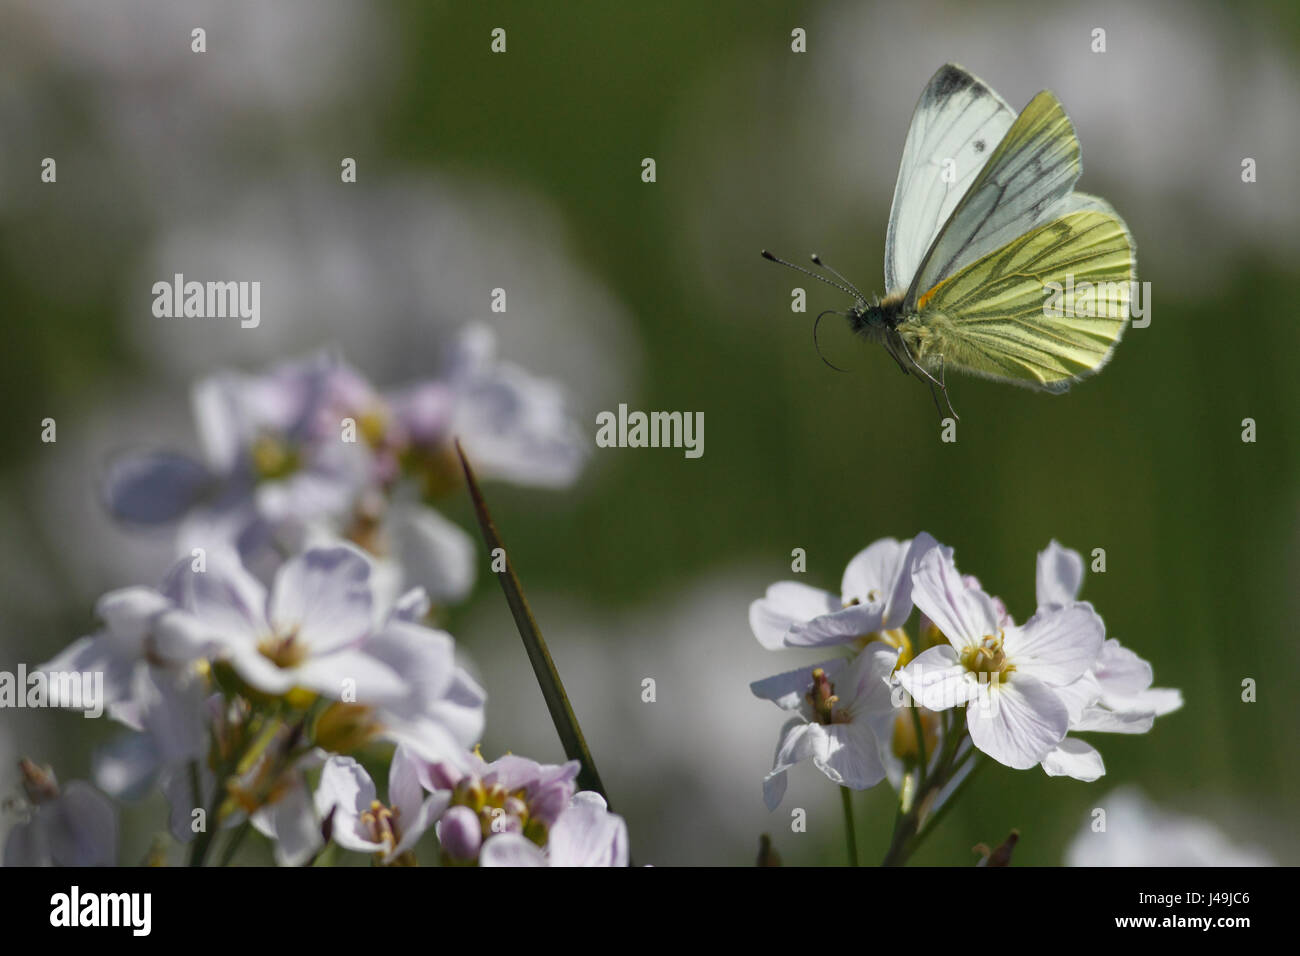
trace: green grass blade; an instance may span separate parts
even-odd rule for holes
[[[581,768],[576,781],[581,789],[598,792],[610,802],[559,675],[516,576],[513,564],[496,528],[470,465],[458,440],[455,444],[477,517],[489,554],[499,547],[506,556],[505,571],[497,574],[556,730],[568,758],[579,761]]]

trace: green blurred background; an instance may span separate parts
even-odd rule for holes
[[[420,374],[443,326],[421,332],[420,295],[327,320],[223,363],[197,346],[176,362],[150,349],[146,290],[174,232],[196,235],[265,184],[320,180],[319,198],[393,190],[366,235],[381,235],[406,182],[436,176],[442,196],[503,194],[487,238],[465,240],[485,257],[541,216],[562,225],[533,243],[542,274],[556,256],[614,303],[608,310],[513,293],[507,317],[487,314],[487,285],[465,294],[478,314],[442,314],[440,323],[490,318],[504,344],[530,333],[550,349],[511,356],[572,384],[585,429],[602,408],[704,411],[705,456],[693,461],[672,450],[596,450],[584,479],[565,492],[490,486],[489,497],[619,811],[628,818],[637,862],[749,864],[765,830],[788,863],[842,862],[837,793],[809,766],[795,771],[784,807],[769,816],[759,793],[783,715],[748,694],[747,682],[813,659],[758,650],[746,627],[747,602],[790,573],[790,550],[807,549],[807,583],[835,589],[846,560],[876,537],[932,532],[1022,620],[1032,611],[1034,554],[1054,538],[1081,551],[1105,548],[1107,573],[1087,576],[1085,591],[1115,635],[1154,664],[1157,685],[1182,688],[1187,705],[1143,737],[1093,735],[1109,774],[1094,785],[991,767],[917,858],[924,863],[970,863],[970,845],[1022,830],[1016,861],[1051,865],[1112,785],[1135,782],[1163,806],[1208,817],[1236,839],[1265,845],[1280,863],[1300,860],[1293,810],[1300,793],[1295,764],[1300,485],[1296,216],[1300,18],[1293,3],[1077,5],[997,4],[505,3],[289,4],[276,33],[244,7],[197,3],[168,21],[183,51],[191,24],[215,23],[196,90],[227,82],[223,95],[190,101],[168,81],[192,59],[139,69],[123,29],[96,29],[83,3],[7,4],[0,41],[0,281],[7,315],[0,369],[1,436],[0,667],[39,662],[93,626],[92,600],[109,587],[153,583],[166,567],[163,545],[151,579],[117,557],[127,533],[82,530],[100,461],[75,446],[135,420],[134,439],[184,435],[187,373],[231,363],[250,368],[334,340],[345,326],[393,356],[361,366],[383,384]],[[944,445],[927,391],[828,321],[821,344],[845,376],[819,362],[809,334],[813,314],[847,305],[833,289],[809,288],[809,313],[790,313],[794,276],[758,259],[763,246],[796,258],[815,249],[868,292],[880,289],[885,223],[908,119],[924,81],[946,59],[964,64],[1020,108],[1040,87],[1056,90],[1080,129],[1086,190],[1105,195],[1128,220],[1153,300],[1151,327],[1129,330],[1109,368],[1062,398],[950,376],[959,441]],[[481,669],[490,699],[485,752],[561,757],[495,583],[486,576],[447,625]],[[67,714],[0,714],[0,781],[12,786],[12,757],[29,752],[70,778],[88,774],[90,748],[110,731]],[[892,799],[885,786],[858,798],[866,859],[885,849]],[[275,66],[241,84],[216,74],[240,69],[236,46]],[[147,808],[131,812],[126,847],[142,852],[152,825]],[[455,269],[430,253],[421,282],[456,282]],[[358,156],[359,183],[337,185],[339,157]],[[59,156],[58,187],[38,183],[41,157]],[[59,420],[59,450],[37,440],[45,416]],[[793,806],[809,808],[809,833],[789,832]],[[492,28],[507,29],[507,53],[489,53]],[[640,702],[641,678],[657,679],[657,703]],[[1258,183],[1241,182],[1241,158],[1257,159]],[[792,28],[808,30],[808,53],[790,51]],[[118,27],[155,11],[125,3]],[[140,149],[140,124],[157,121],[156,141]],[[350,206],[328,227],[345,233],[356,223]],[[641,182],[642,158],[656,158],[657,183]],[[1242,703],[1242,679],[1258,681],[1258,702]],[[1242,443],[1242,419],[1257,421],[1258,441]],[[1094,27],[1106,29],[1107,52],[1091,51]],[[463,501],[447,512],[471,528]],[[419,285],[410,270],[386,281]],[[332,31],[312,29],[328,8]]]

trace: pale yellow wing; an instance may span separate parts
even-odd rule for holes
[[[1103,366],[1119,340],[1130,314],[1131,285],[1135,277],[1134,245],[1125,224],[1104,201],[1077,193],[1062,204],[1064,216],[1037,228],[976,261],[922,295],[923,309],[899,329],[918,360],[928,368],[955,368],[997,380],[1058,392]]]

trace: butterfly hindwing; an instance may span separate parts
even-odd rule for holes
[[[920,359],[933,367],[941,355],[943,365],[1002,381],[1058,392],[1077,380],[1102,368],[1119,340],[1128,317],[1135,264],[1132,239],[1124,223],[1103,200],[1077,193],[1062,204],[1064,215],[1033,230],[962,269],[937,287],[920,315],[917,326],[901,330]]]
[[[1015,121],[1016,114],[994,90],[960,67],[949,63],[938,70],[925,87],[913,114],[902,156],[886,237],[885,274],[886,292],[908,287],[929,247],[984,164]]]

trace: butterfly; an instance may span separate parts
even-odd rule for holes
[[[814,333],[824,314],[845,314],[853,331],[883,346],[903,372],[926,381],[938,409],[940,392],[955,418],[944,377],[948,368],[1056,394],[1106,365],[1128,321],[1135,270],[1135,244],[1123,220],[1105,200],[1073,190],[1081,172],[1080,149],[1073,125],[1057,97],[1048,90],[1038,93],[1018,116],[994,90],[959,65],[946,64],[935,73],[920,96],[905,143],[886,234],[885,297],[869,301],[853,284],[813,254],[812,262],[834,276],[833,280],[763,251],[763,257],[801,271],[854,297],[854,305],[846,311],[827,310],[816,318]]]

